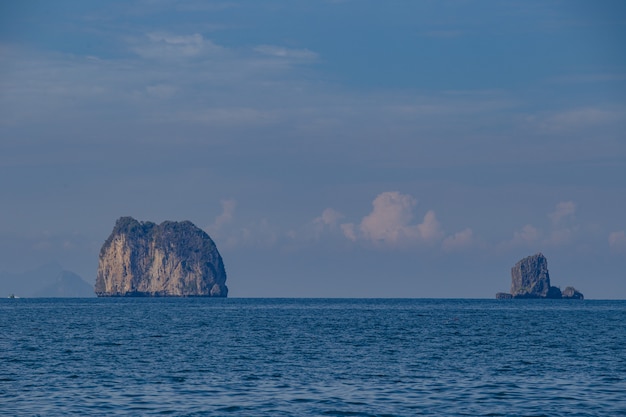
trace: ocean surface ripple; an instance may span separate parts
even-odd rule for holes
[[[101,415],[250,416],[413,416],[417,415],[502,416],[626,416],[626,301],[524,300],[295,299],[148,299],[106,299],[0,299],[0,415]]]

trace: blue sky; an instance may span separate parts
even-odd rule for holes
[[[99,249],[119,216],[130,215],[144,221],[190,220],[211,234],[225,259],[231,296],[489,297],[510,287],[510,267],[520,258],[541,251],[548,257],[553,285],[574,285],[590,298],[626,298],[626,53],[626,5],[620,1],[261,1],[186,1],[150,0],[104,2],[82,1],[0,1],[0,270],[23,271],[52,260],[94,282]]]

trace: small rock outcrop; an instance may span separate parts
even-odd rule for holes
[[[557,287],[551,286],[546,257],[541,253],[523,258],[511,269],[511,293],[496,293],[496,299],[523,298],[540,298],[559,299],[563,298],[580,299],[584,298],[582,294],[572,287],[567,287],[563,292]]]
[[[583,294],[576,290],[574,287],[568,286],[562,292],[562,298],[569,299],[584,299],[584,298]]]
[[[112,232],[101,248],[95,287],[95,292],[98,297],[117,296],[185,296],[227,297],[228,289],[225,284],[226,274],[222,259],[213,240],[203,231],[189,221],[177,222],[167,221],[158,225],[151,222],[140,222],[131,217],[123,217],[118,219]]]

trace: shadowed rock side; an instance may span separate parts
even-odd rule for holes
[[[212,239],[203,231],[189,221],[177,222],[166,221],[158,225],[151,222],[140,222],[131,217],[122,217],[117,221],[111,234],[101,248],[95,288],[96,295],[100,297],[113,296],[192,296],[227,297],[228,290],[225,284],[226,275],[222,259]]]
[[[517,298],[546,298],[550,292],[550,279],[547,264],[547,260],[543,254],[539,253],[535,255],[527,257],[517,262],[515,266],[511,269],[511,294]]]
[[[524,258],[515,264],[511,271],[511,293],[497,293],[495,298],[499,299],[522,298],[542,298],[559,299],[563,298],[580,299],[584,298],[582,294],[572,287],[567,287],[563,292],[557,287],[551,286],[549,273],[547,265],[547,260],[541,252]]]

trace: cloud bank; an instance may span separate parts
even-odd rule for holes
[[[417,224],[413,223],[414,209],[417,204],[417,200],[411,196],[394,191],[380,193],[372,202],[373,209],[371,213],[364,217],[358,225],[347,223],[341,225],[345,237],[352,241],[361,241],[370,242],[377,245],[392,246],[419,243],[431,244],[442,239],[443,232],[434,211],[430,210],[424,216],[422,222]]]

